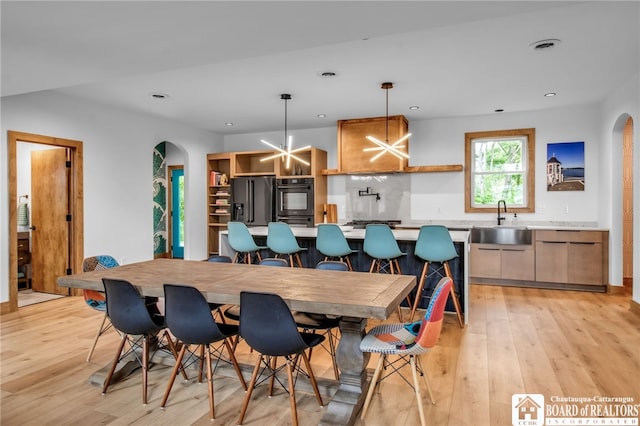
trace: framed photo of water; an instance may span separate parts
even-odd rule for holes
[[[564,142],[560,143],[551,143],[547,144],[547,160],[546,165],[547,187],[547,191],[584,191],[585,183],[584,142]]]

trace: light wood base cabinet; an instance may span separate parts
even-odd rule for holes
[[[590,285],[602,286],[607,284],[608,278],[608,231],[543,231],[537,230],[535,234],[536,246],[536,281],[567,284]]]
[[[507,245],[485,244],[472,244],[470,265],[472,277],[499,279],[506,280],[529,280],[531,281],[535,279],[535,255],[532,245]]]

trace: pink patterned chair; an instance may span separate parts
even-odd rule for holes
[[[368,390],[360,418],[364,419],[376,386],[384,379],[394,373],[399,373],[407,383],[412,384],[402,374],[401,368],[410,363],[413,380],[413,388],[416,394],[421,424],[426,425],[418,375],[422,375],[426,384],[432,403],[436,404],[425,372],[421,365],[419,355],[426,353],[436,345],[440,335],[446,303],[453,281],[447,277],[443,277],[434,290],[426,314],[422,320],[411,323],[396,323],[382,324],[371,329],[361,341],[360,348],[362,352],[379,353],[380,357]],[[387,359],[391,354],[399,357],[391,362]],[[385,375],[381,377],[383,368],[392,370]]]

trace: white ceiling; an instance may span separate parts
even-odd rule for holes
[[[278,130],[283,129],[284,105],[280,93],[290,93],[293,98],[288,104],[288,129],[334,126],[338,119],[384,116],[386,97],[379,83],[393,81],[396,87],[389,91],[389,115],[403,114],[410,120],[492,113],[498,107],[508,112],[534,110],[600,102],[611,91],[637,74],[640,67],[640,9],[638,1],[561,2],[557,1],[294,1],[284,2],[262,1],[91,1],[1,1],[1,87],[2,97],[49,90],[162,117],[223,134]],[[548,37],[562,40],[556,48],[534,52],[528,45]],[[150,98],[152,91],[170,95],[165,101]],[[329,79],[318,76],[322,71],[336,71],[337,77]],[[554,98],[544,97],[545,92],[557,92]],[[410,112],[411,104],[421,108]]]

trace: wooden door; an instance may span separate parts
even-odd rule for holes
[[[58,276],[66,275],[66,271],[69,266],[69,229],[70,223],[67,219],[69,208],[69,183],[67,161],[67,148],[55,148],[45,150],[33,151],[31,155],[32,229],[32,287],[34,291],[67,295],[68,289],[58,287],[56,281]]]

